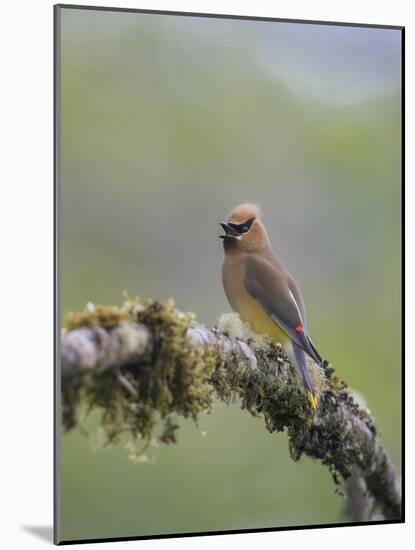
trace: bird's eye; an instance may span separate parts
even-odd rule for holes
[[[248,220],[243,224],[241,226],[241,231],[242,233],[246,233],[250,228],[255,218],[252,218]]]
[[[234,229],[237,233],[242,234],[248,232],[255,218],[251,218],[244,223],[242,224],[237,224],[230,222],[228,222],[228,226],[229,226]]]

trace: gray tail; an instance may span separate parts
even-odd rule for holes
[[[297,363],[300,376],[305,387],[307,391],[309,391],[313,396],[315,395],[314,388],[311,381],[308,371],[306,356],[305,352],[296,344],[292,342],[293,349]]]
[[[307,334],[307,339],[311,349],[312,350],[314,355],[312,358],[320,365],[322,364],[323,360],[320,354],[319,353],[311,340]]]

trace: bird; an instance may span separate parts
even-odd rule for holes
[[[261,210],[257,204],[246,203],[238,206],[231,211],[224,222],[219,222],[225,233],[219,237],[223,239],[224,257],[222,264],[222,281],[225,293],[231,308],[240,315],[241,320],[248,324],[253,332],[267,336],[282,345],[288,357],[297,369],[301,378],[310,407],[315,411],[318,405],[318,399],[310,377],[307,365],[307,355],[321,366],[323,361],[308,333],[305,306],[301,291],[296,282],[273,251],[266,227],[261,219]]]

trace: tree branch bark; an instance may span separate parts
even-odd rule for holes
[[[179,312],[170,304],[128,302],[120,308],[91,306],[84,312],[70,316],[61,341],[61,367],[63,424],[68,430],[77,425],[79,404],[102,409],[102,422],[110,442],[116,441],[127,430],[133,438],[141,437],[147,444],[153,438],[158,416],[164,421],[160,440],[166,443],[176,442],[176,425],[173,420],[175,415],[197,419],[199,414],[209,410],[215,396],[228,403],[239,398],[244,409],[254,415],[263,417],[267,429],[271,432],[286,430],[289,438],[289,451],[295,461],[304,454],[319,460],[328,467],[336,484],[345,482],[349,513],[355,522],[373,519],[400,520],[402,512],[400,478],[378,438],[373,420],[368,410],[358,406],[345,383],[335,377],[332,369],[310,365],[311,374],[319,396],[318,410],[313,414],[294,369],[279,345],[268,341],[256,342],[251,339],[244,341],[219,331],[195,323],[191,316]]]

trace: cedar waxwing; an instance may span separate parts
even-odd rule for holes
[[[267,335],[274,340],[282,344],[288,356],[300,373],[311,407],[315,410],[317,406],[317,400],[307,367],[306,354],[310,356],[317,364],[321,365],[322,359],[313,344],[308,334],[305,308],[300,290],[297,284],[273,252],[266,229],[260,219],[260,208],[253,204],[242,204],[231,211],[226,222],[220,224],[226,234],[219,237],[223,239],[224,257],[222,268],[222,281],[227,298],[233,310],[239,313],[242,321],[247,322],[254,332]]]

